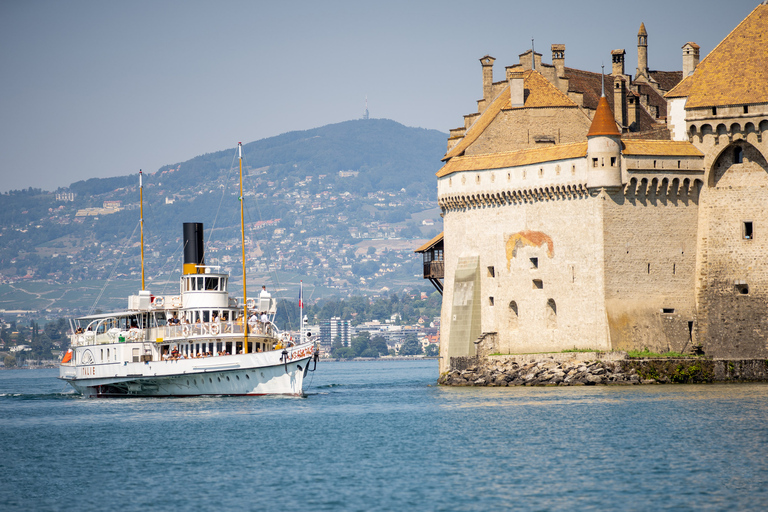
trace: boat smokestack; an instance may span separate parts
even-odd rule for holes
[[[183,223],[183,230],[184,255],[183,268],[183,274],[189,274],[204,273],[204,269],[197,267],[205,264],[204,257],[203,223]]]

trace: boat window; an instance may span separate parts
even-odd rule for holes
[[[208,290],[218,290],[218,283],[219,279],[216,277],[209,277],[205,278],[205,289]]]
[[[204,310],[206,311],[203,311],[203,322],[209,322],[210,317],[210,313],[208,310]]]
[[[220,285],[220,291],[227,291],[227,282],[228,282],[227,278],[221,278]]]
[[[197,279],[196,277],[197,285],[197,290],[202,290],[204,289],[203,284],[204,278],[202,277],[198,277]]]

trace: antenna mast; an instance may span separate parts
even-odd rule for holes
[[[246,279],[245,239],[244,234],[244,215],[243,192],[242,165],[242,143],[238,141],[239,167],[240,204],[241,222],[241,239],[242,259],[243,281],[243,306],[244,310],[243,325],[243,331],[244,335],[243,344],[243,353],[248,354],[248,315],[247,302]]]
[[[143,174],[141,168],[139,172],[139,176],[140,204],[140,220],[141,242],[141,279],[142,283],[141,289],[145,291],[145,281],[144,258],[144,230],[143,207]]]

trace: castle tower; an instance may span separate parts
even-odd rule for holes
[[[635,80],[643,76],[647,80],[649,79],[648,70],[647,47],[647,39],[648,35],[643,22],[641,25],[637,36],[638,38],[638,63]]]
[[[587,135],[588,143],[587,154],[588,166],[587,187],[591,189],[598,188],[616,188],[621,186],[621,135],[606,98],[603,94],[600,99],[591,125]]]
[[[683,53],[683,77],[685,78],[693,73],[698,65],[699,61],[699,54],[700,46],[692,42],[688,42],[682,47]]]

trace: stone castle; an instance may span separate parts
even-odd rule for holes
[[[531,49],[519,56],[519,63],[506,68],[505,81],[493,81],[494,57],[481,57],[483,96],[475,113],[465,116],[463,127],[451,130],[443,167],[438,173],[438,201],[444,220],[444,233],[418,250],[425,254],[425,272],[439,262],[441,275],[429,275],[444,295],[441,323],[441,372],[449,369],[451,358],[491,354],[554,352],[575,348],[605,351],[649,348],[654,351],[701,352],[716,358],[768,358],[768,5],[764,2],[753,11],[701,62],[698,45],[689,41],[682,46],[682,71],[655,71],[648,68],[648,33],[642,24],[637,37],[637,67],[634,77],[625,73],[625,50],[613,50],[611,74],[596,73],[565,67],[565,44],[552,44],[550,65]]]

